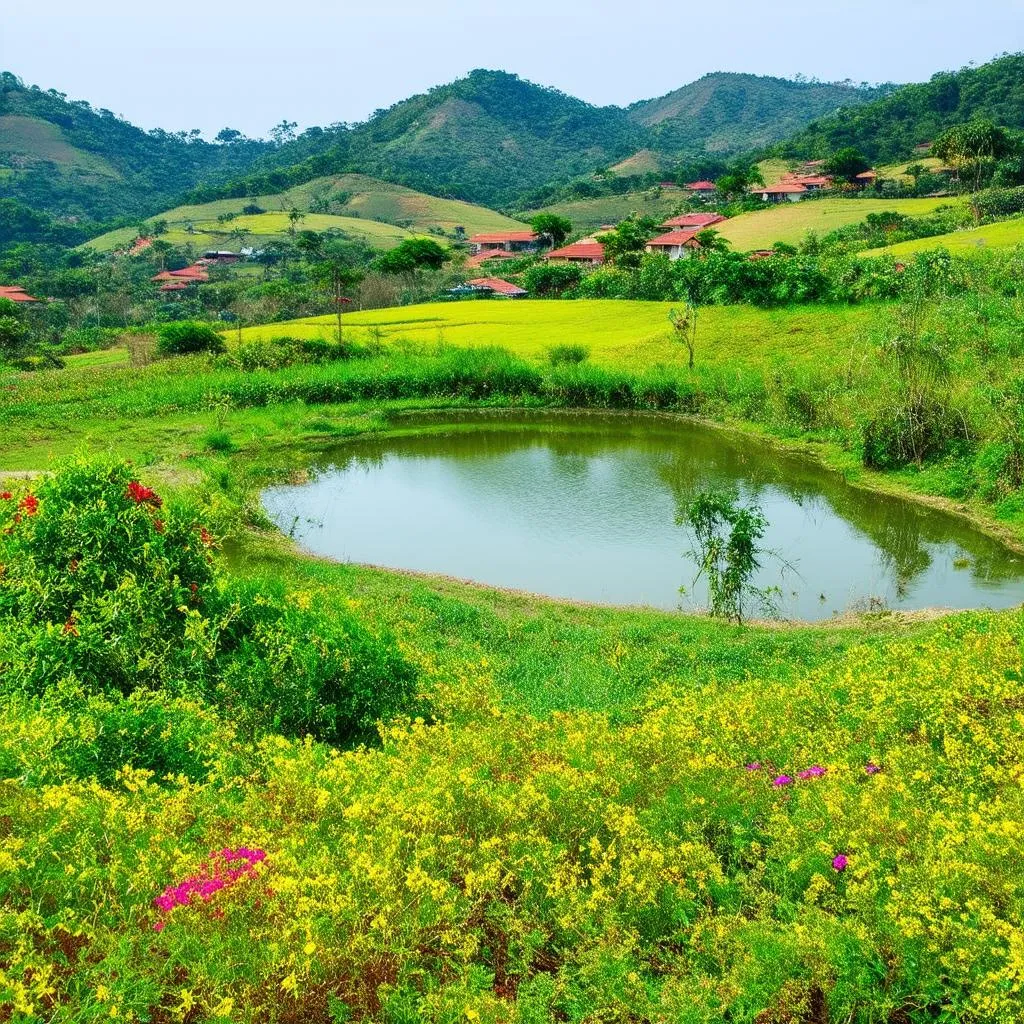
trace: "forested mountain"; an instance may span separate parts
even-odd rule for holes
[[[629,108],[629,118],[651,131],[650,146],[657,151],[674,155],[692,154],[698,151],[727,154],[756,149],[785,138],[814,119],[843,108],[866,103],[892,90],[892,86],[873,88],[845,83],[798,81],[749,74],[713,73],[659,98],[638,102]]]
[[[430,192],[495,205],[511,205],[553,182],[563,182],[644,150],[671,162],[674,158],[704,151],[730,155],[778,140],[815,117],[846,104],[866,102],[879,92],[846,84],[824,84],[730,74],[713,74],[659,99],[641,102],[628,109],[596,106],[503,72],[476,70],[464,78],[379,111],[364,124],[313,130],[258,160],[248,181],[234,183],[235,195],[284,188],[321,174],[356,170]],[[223,189],[200,189],[194,197],[208,199],[228,193]]]
[[[777,155],[785,157],[820,158],[847,146],[853,146],[874,162],[892,162],[908,157],[914,145],[929,141],[946,128],[981,115],[1007,127],[1024,129],[1024,53],[1004,56],[981,66],[937,74],[927,83],[903,86],[887,97],[812,123],[776,148]]]
[[[0,194],[57,216],[93,219],[145,215],[168,205],[182,192],[203,180],[218,180],[243,172],[270,144],[245,139],[227,144],[210,144],[189,133],[172,134],[159,130],[146,132],[105,110],[96,110],[84,101],[68,100],[64,94],[26,85],[10,72],[0,73]]]

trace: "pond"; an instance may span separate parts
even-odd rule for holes
[[[1007,607],[1024,602],[1024,559],[954,515],[849,485],[808,458],[779,452],[752,439],[682,420],[659,416],[569,413],[459,413],[459,420],[405,419],[417,432],[347,442],[313,465],[309,483],[272,487],[263,493],[264,506],[278,526],[312,552],[335,559],[450,576],[567,599],[671,609],[705,607],[707,594],[695,571],[690,534],[675,521],[681,504],[699,488],[729,486],[760,506],[770,523],[763,544],[774,553],[764,559],[757,584],[781,588],[780,613],[788,618],[820,620],[848,610]]]

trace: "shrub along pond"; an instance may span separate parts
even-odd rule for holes
[[[314,553],[337,559],[451,576],[568,599],[672,608],[703,608],[708,597],[702,581],[691,587],[696,573],[688,532],[676,522],[680,506],[700,488],[731,487],[763,509],[769,524],[757,586],[781,588],[779,611],[787,617],[816,621],[850,609],[1005,608],[1024,602],[1024,559],[959,517],[909,501],[850,486],[842,478],[802,456],[782,452],[754,440],[675,418],[639,415],[492,412],[476,415],[461,412],[458,420],[422,417],[401,421],[412,428],[384,438],[360,439],[326,453],[313,468],[309,483],[271,487],[262,494],[265,507],[277,525]]]

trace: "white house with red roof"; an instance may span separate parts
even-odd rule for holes
[[[512,299],[524,297],[528,294],[526,290],[515,284],[496,277],[486,277],[467,280],[464,284],[450,290],[450,294],[458,296],[475,295],[485,297],[493,296]]]
[[[673,230],[652,239],[645,246],[647,253],[661,253],[668,256],[670,260],[676,260],[690,256],[696,250],[700,248],[700,244],[696,239],[697,230]]]
[[[772,185],[750,190],[752,195],[760,195],[763,201],[771,203],[792,202],[799,201],[807,196],[809,191],[805,185],[795,181],[782,180]]]
[[[531,252],[538,248],[541,237],[529,229],[520,231],[508,231],[476,234],[470,237],[468,241],[473,255],[488,251],[521,252]]]
[[[708,201],[716,198],[717,193],[715,183],[707,180],[703,180],[685,184],[682,189],[695,198]]]
[[[40,300],[30,295],[20,286],[0,286],[0,299],[6,299],[13,302],[22,304],[35,303],[39,302]]]
[[[544,255],[544,259],[548,261],[573,263],[594,266],[603,265],[605,258],[605,246],[594,238],[586,238],[566,246],[552,250]]]

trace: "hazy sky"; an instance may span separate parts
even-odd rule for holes
[[[226,125],[260,136],[284,117],[306,126],[364,119],[374,110],[480,67],[501,68],[599,104],[622,104],[662,94],[716,69],[793,77],[797,72],[827,80],[912,81],[1024,47],[1024,0],[660,0],[363,0],[359,2],[196,0],[153,2],[142,0],[7,0],[0,22],[0,66],[33,83],[109,109],[146,128],[200,129],[209,136]]]

